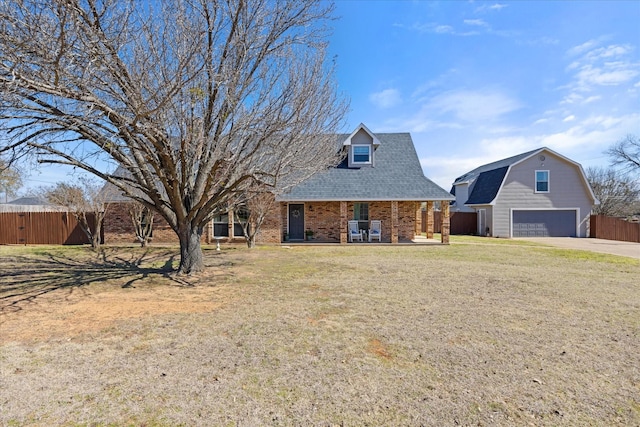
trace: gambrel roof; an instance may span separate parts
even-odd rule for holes
[[[577,166],[594,202],[598,202],[591,188],[580,164],[546,147],[542,147],[537,149],[491,163],[483,165],[466,173],[459,177],[454,181],[451,193],[455,195],[455,186],[463,184],[469,184],[470,192],[464,205],[485,205],[492,204],[498,195],[505,179],[510,169],[514,166],[545,151],[558,157],[568,163]]]
[[[375,165],[350,168],[346,157],[340,165],[317,174],[296,186],[277,199],[281,201],[398,201],[417,201],[454,200],[451,194],[424,176],[410,133],[372,133],[362,124],[354,133],[335,136],[348,150],[348,144],[342,143],[362,128],[373,137],[375,149]]]

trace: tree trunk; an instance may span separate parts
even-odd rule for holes
[[[248,248],[251,249],[255,247],[255,232],[254,234],[246,235],[245,237]]]
[[[88,220],[84,212],[74,214],[81,228],[84,232],[88,239],[92,249],[98,249],[100,245],[99,234],[96,240],[95,233],[92,233]]]
[[[186,226],[177,232],[180,243],[180,255],[181,253],[180,264],[177,273],[187,275],[199,272],[204,270],[204,264],[203,255],[201,247],[201,236],[203,231],[202,227],[196,227]]]
[[[93,249],[98,249],[101,244],[101,231],[104,215],[103,213],[94,213],[95,222],[94,231],[91,237],[91,244]]]

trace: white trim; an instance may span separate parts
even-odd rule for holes
[[[576,237],[583,237],[580,234],[580,208],[576,207],[568,207],[564,208],[510,208],[509,231],[509,238],[513,238],[513,215],[514,211],[575,211],[575,231]]]
[[[342,144],[344,146],[350,146],[352,137],[356,135],[361,129],[365,131],[373,140],[373,145],[375,146],[379,146],[380,142],[377,137],[373,134],[373,132],[366,127],[363,123],[360,123],[356,128],[347,138]]]
[[[599,205],[600,201],[596,197],[589,183],[581,164],[578,163],[546,147],[542,147],[528,155],[528,156],[520,160],[509,165],[504,177],[494,199],[487,204],[494,206],[496,201],[501,193],[505,182],[513,167],[528,160],[544,151],[558,157],[562,160],[573,165],[578,168],[579,172],[583,179],[583,183],[586,187],[593,201],[593,204]],[[473,207],[479,205],[465,204],[465,206]]]
[[[225,237],[231,239],[234,237],[232,236],[216,236],[215,233],[215,225],[218,224],[222,224],[222,222],[217,222],[216,223],[215,218],[219,216],[225,215],[227,216],[227,220],[226,224],[227,228],[227,233],[228,235],[229,223],[229,211],[225,211],[227,212],[223,214],[219,214],[211,218],[210,222],[211,226],[211,236],[209,236],[213,238],[220,237]]]
[[[539,194],[546,194],[550,193],[550,170],[538,169],[537,168],[534,172],[534,193]],[[547,190],[545,191],[539,191],[537,188],[538,181],[537,176],[538,172],[546,172],[547,174]]]
[[[543,147],[538,150],[532,153],[528,156],[512,164],[511,166],[514,166],[527,160],[534,156],[539,155],[542,151],[546,151],[577,167],[579,171],[582,176],[584,184],[586,184],[588,191],[592,198],[595,204],[600,204],[599,200],[596,197],[589,183],[585,173],[580,163],[578,163],[550,149],[546,147]]]
[[[373,146],[370,144],[352,144],[349,150],[349,165],[369,165],[373,164]],[[354,160],[355,155],[354,150],[357,147],[367,147],[369,156],[369,160],[364,162]]]

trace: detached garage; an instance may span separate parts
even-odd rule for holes
[[[530,237],[589,237],[589,218],[593,205],[599,203],[595,196],[580,164],[573,161],[547,148],[541,148],[481,166],[456,179],[453,185],[452,192],[457,198],[451,207],[452,211],[477,211],[479,220],[479,229],[482,235],[505,238]]]
[[[513,227],[512,232],[512,237],[576,237],[577,210],[512,210],[512,223]]]

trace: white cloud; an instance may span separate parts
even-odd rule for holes
[[[585,65],[576,75],[578,87],[588,90],[592,85],[609,86],[613,86],[622,84],[632,80],[640,74],[640,70],[634,69],[632,64],[620,62],[615,63],[605,63],[602,68]]]
[[[577,118],[573,115],[570,115],[566,117],[563,120],[563,122],[570,122],[575,120]]]
[[[640,121],[640,112],[620,116],[604,115],[593,115],[583,120],[574,119],[570,124],[544,119],[539,120],[539,126],[531,127],[493,138],[486,133],[476,134],[465,139],[455,135],[444,137],[438,142],[439,146],[455,146],[455,150],[445,154],[421,155],[421,162],[426,175],[439,185],[448,190],[455,178],[481,165],[514,155],[545,146],[580,163],[585,167],[593,165],[605,165],[608,160],[603,153],[609,146],[629,133],[637,133]],[[414,135],[414,141],[419,142],[422,135]],[[427,152],[435,152],[432,144]],[[439,131],[432,134],[438,137]]]
[[[457,119],[464,122],[473,123],[478,123],[497,119],[504,115],[520,108],[520,103],[506,95],[498,91],[486,90],[478,90],[474,91],[466,90],[455,90],[438,95],[433,98],[428,107],[432,111],[436,113],[450,113]]]
[[[560,152],[567,151],[568,156],[574,155],[578,161],[585,149],[594,149],[601,152],[602,151],[628,133],[633,133],[634,129],[638,129],[638,123],[640,123],[640,113],[633,113],[619,116],[597,115],[591,116],[581,121],[577,122],[570,128],[543,135],[537,137],[542,144]]]
[[[633,48],[629,45],[609,45],[609,46],[591,50],[585,55],[586,59],[591,61],[595,61],[599,59],[606,58],[617,57],[626,55],[632,52]]]
[[[590,40],[580,45],[574,47],[569,50],[568,53],[571,56],[576,56],[581,54],[596,47],[596,46],[600,44],[600,41],[596,40]]]
[[[407,29],[421,33],[433,33],[442,35],[447,34],[457,36],[473,36],[481,34],[479,31],[472,31],[460,32],[456,30],[453,26],[445,24],[441,24],[433,22],[428,23],[417,23],[410,26],[405,25],[401,24],[394,24],[394,26]]]
[[[481,13],[491,11],[499,11],[502,9],[507,7],[507,5],[505,4],[495,3],[490,5],[485,3],[481,6],[475,9],[476,13],[480,12]]]
[[[592,102],[598,101],[599,100],[603,98],[600,96],[591,96],[582,101],[582,104],[588,104]]]
[[[432,22],[427,23],[417,23],[409,26],[402,24],[394,24],[394,26],[411,30],[416,31],[420,33],[427,33],[448,34],[452,34],[456,32],[453,27],[449,25],[440,24]]]
[[[389,108],[399,104],[401,101],[401,97],[400,92],[396,89],[386,89],[380,92],[372,93],[369,97],[370,101],[379,108]]]
[[[634,50],[633,46],[627,44],[619,45],[613,44],[603,47],[599,47],[600,40],[591,40],[568,51],[569,56],[580,56],[567,66],[566,70],[573,73],[574,82],[571,86],[579,91],[590,91],[599,86],[616,86],[628,83],[640,75],[640,64],[629,59]]]
[[[411,108],[409,113],[403,116],[390,117],[383,123],[378,124],[384,127],[385,131],[406,131],[417,133],[435,130],[470,129],[479,129],[492,134],[513,132],[514,126],[505,127],[502,121],[503,116],[521,108],[520,102],[503,93],[498,89],[486,88],[475,90],[454,90],[416,99],[413,100],[415,107]]]
[[[467,25],[485,27],[489,27],[489,26],[484,20],[480,19],[466,19],[462,22]]]

